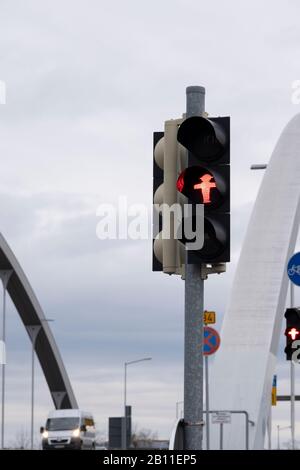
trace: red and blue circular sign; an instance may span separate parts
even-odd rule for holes
[[[300,252],[298,252],[291,257],[288,263],[287,269],[287,273],[290,280],[295,284],[299,286],[300,286]]]
[[[216,352],[220,345],[220,337],[217,331],[214,329],[210,327],[204,327],[203,349],[203,354],[206,355],[210,355]]]

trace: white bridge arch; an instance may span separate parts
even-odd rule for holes
[[[288,123],[281,135],[266,169],[250,220],[234,279],[228,310],[225,315],[221,333],[222,344],[215,358],[210,378],[211,402],[211,409],[220,410],[246,410],[249,414],[249,418],[254,422],[254,426],[250,426],[250,449],[262,449],[270,410],[272,379],[274,373],[288,286],[286,271],[287,262],[294,250],[298,232],[300,211],[299,201],[300,191],[300,113]],[[245,449],[245,421],[243,416],[233,415],[231,425],[224,425],[224,449]],[[211,448],[219,448],[219,426],[211,425]]]
[[[31,326],[39,326],[40,330],[36,339],[35,345],[35,349],[53,400],[55,407],[59,409],[74,408],[78,408],[78,406],[68,376],[58,349],[41,307],[26,276],[12,251],[1,233],[0,236],[0,271],[11,271],[7,286],[7,290],[15,306],[26,329]],[[29,336],[31,341],[33,339]]]

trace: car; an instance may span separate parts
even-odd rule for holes
[[[71,449],[75,450],[90,449],[95,449],[96,434],[94,420],[92,414],[78,409],[64,409],[51,411],[48,416],[45,427],[41,427],[40,431],[42,436],[42,450],[48,450]]]

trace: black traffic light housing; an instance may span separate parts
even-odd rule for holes
[[[286,337],[286,346],[284,351],[286,355],[286,360],[292,360],[292,354],[299,348],[293,348],[292,345],[295,340],[300,340],[300,308],[288,308],[285,313],[286,323],[285,335]]]
[[[186,119],[180,126],[178,130],[177,139],[188,151],[188,166],[179,176],[176,188],[188,198],[188,203],[193,206],[193,214],[197,204],[204,204],[204,244],[202,250],[188,250],[187,261],[191,264],[213,264],[230,261],[230,117],[207,118],[198,116],[194,116]]]

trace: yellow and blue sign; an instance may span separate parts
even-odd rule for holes
[[[272,406],[276,406],[277,404],[277,376],[275,375],[273,376],[272,391]]]
[[[204,313],[203,317],[203,321],[205,325],[210,324],[215,324],[216,322],[216,312],[214,311],[209,311],[205,310]]]

